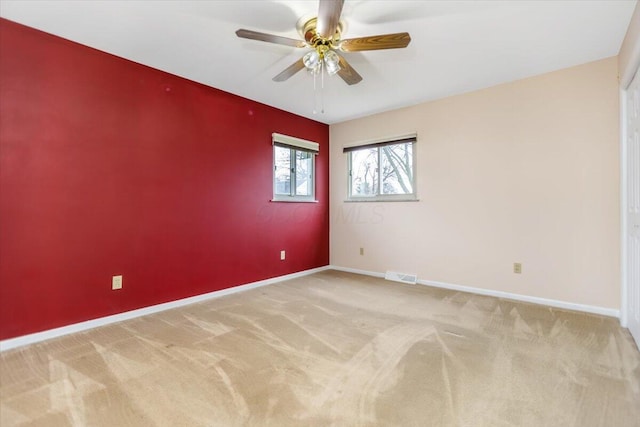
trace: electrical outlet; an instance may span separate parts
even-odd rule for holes
[[[359,253],[360,255],[364,255],[364,248],[362,247],[359,248]]]
[[[513,266],[513,272],[517,274],[521,274],[522,272],[522,264],[520,263],[514,263]]]
[[[286,258],[286,254],[285,250],[282,250],[280,253],[280,258],[281,260],[285,260]]]
[[[122,275],[112,276],[112,290],[115,290],[122,289],[123,285],[123,277]]]

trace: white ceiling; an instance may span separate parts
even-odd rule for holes
[[[322,122],[331,124],[366,115],[474,90],[616,55],[619,50],[637,0],[531,1],[419,1],[345,0],[342,17],[347,26],[342,39],[372,35],[408,31],[412,39],[409,48],[344,54],[346,58],[364,79],[360,84],[348,86],[336,76],[326,80],[323,93],[325,113],[313,113],[313,78],[303,70],[283,83],[272,82],[271,78],[300,58],[307,50],[237,38],[234,31],[243,28],[299,39],[295,25],[300,17],[316,15],[318,4],[316,0],[296,1],[274,0],[116,1],[87,0],[27,1],[1,0],[0,16],[146,65]]]

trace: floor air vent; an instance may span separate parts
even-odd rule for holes
[[[390,271],[387,271],[385,275],[385,279],[388,280],[405,283],[410,284],[416,284],[417,280],[417,275],[413,274],[408,274]]]

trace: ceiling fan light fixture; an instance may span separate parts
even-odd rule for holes
[[[314,76],[319,75],[322,73],[322,62],[318,62],[318,63],[315,68],[308,68],[307,70],[310,74]]]
[[[320,54],[315,50],[314,50],[304,55],[303,60],[304,66],[308,69],[313,71],[314,70],[319,66],[321,59]]]
[[[329,49],[324,55],[324,60],[328,74],[332,76],[339,72],[341,68],[339,63],[340,59],[338,55],[333,51]]]

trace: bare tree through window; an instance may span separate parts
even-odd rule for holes
[[[381,196],[398,196],[415,195],[414,172],[414,140],[396,144],[382,144],[349,150],[350,180],[350,198],[375,198]]]

